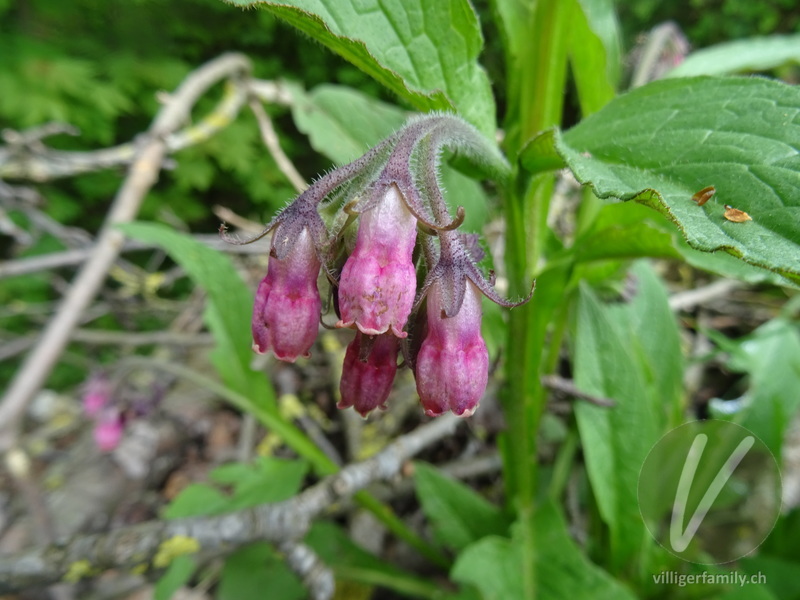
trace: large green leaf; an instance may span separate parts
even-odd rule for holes
[[[538,542],[535,563],[535,577],[537,584],[537,598],[552,600],[567,598],[574,600],[632,600],[633,596],[624,586],[600,568],[589,561],[570,537],[564,520],[558,509],[553,504],[546,504],[538,510],[535,519],[536,536]],[[480,540],[462,552],[453,568],[451,575],[456,581],[472,584],[479,588],[485,600],[501,600],[522,598],[522,546],[517,537],[510,539],[491,536]],[[520,529],[514,526],[515,533]]]
[[[495,106],[488,77],[477,61],[483,42],[478,18],[468,0],[441,0],[434,2],[418,0],[286,0],[280,2],[265,0],[228,0],[239,6],[261,6],[339,54],[422,111],[454,109],[489,137],[493,136],[495,128]]]
[[[639,471],[649,450],[663,432],[670,416],[676,414],[680,400],[681,357],[676,323],[668,308],[665,292],[654,275],[641,265],[634,269],[636,296],[632,304],[603,304],[587,286],[581,286],[577,314],[577,325],[573,345],[574,377],[579,388],[593,394],[613,398],[617,405],[609,410],[584,402],[577,403],[575,410],[589,478],[601,517],[610,528],[610,563],[616,570],[642,555],[641,544],[648,539],[639,513],[636,493]]]
[[[800,63],[800,34],[793,35],[758,37],[722,43],[693,52],[678,66],[666,73],[665,77],[686,77],[702,75],[720,75],[744,72],[765,71],[779,67],[787,63]]]
[[[292,115],[298,129],[309,137],[313,148],[341,166],[360,157],[370,148],[399,129],[409,114],[395,106],[377,100],[348,87],[332,85],[320,85],[307,93],[299,86],[292,85]]]
[[[800,164],[800,89],[770,80],[758,78],[696,78],[657,81],[621,96],[565,134],[549,131],[533,139],[523,152],[522,163],[535,172],[566,164],[581,182],[590,184],[600,198],[632,199],[659,210],[679,226],[691,247],[704,251],[724,250],[751,264],[771,269],[795,281],[800,281]],[[694,193],[710,184],[716,187],[716,196],[701,207],[691,200]],[[753,221],[732,222],[724,218],[725,204],[747,212]]]

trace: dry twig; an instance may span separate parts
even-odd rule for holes
[[[269,117],[261,104],[259,100],[251,100],[249,105],[258,123],[263,142],[274,159],[279,169],[293,185],[298,193],[303,192],[308,186],[291,161],[282,150],[277,134]]]
[[[582,400],[586,401],[601,407],[610,408],[616,406],[615,400],[598,396],[585,392],[576,387],[573,381],[556,375],[541,376],[541,382],[543,386],[554,391]]]

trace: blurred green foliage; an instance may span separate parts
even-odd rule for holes
[[[60,148],[91,150],[129,141],[147,128],[159,107],[156,92],[173,90],[188,72],[201,63],[227,51],[242,51],[253,60],[255,76],[265,79],[292,78],[307,86],[334,81],[358,86],[369,93],[379,93],[378,87],[353,67],[308,40],[302,40],[264,11],[238,11],[216,0],[138,0],[133,2],[86,0],[65,3],[58,0],[7,1],[0,4],[0,126],[20,130],[51,121],[67,122],[80,128],[80,137],[59,136],[48,139],[48,144]],[[179,154],[176,169],[164,177],[145,203],[142,218],[157,218],[161,205],[187,224],[216,228],[210,206],[219,202],[259,221],[293,195],[293,190],[263,149],[254,120],[245,110],[238,121],[210,141]],[[95,230],[109,201],[121,181],[120,173],[104,172],[48,184],[41,189],[50,215],[64,224]],[[300,166],[308,179],[328,166],[299,136],[283,135],[285,150]],[[287,109],[274,108],[278,128],[291,135],[293,130]],[[197,109],[198,114],[213,104],[207,98]]]
[[[677,2],[664,2],[660,0],[627,0],[616,2],[621,20],[628,42],[632,43],[638,34],[663,21],[672,20],[679,25],[696,49],[725,41],[759,35],[800,32],[800,14],[797,10],[796,0],[771,0],[754,2],[750,0],[684,0]]]

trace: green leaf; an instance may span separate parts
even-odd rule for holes
[[[599,567],[588,560],[571,538],[562,515],[553,504],[548,503],[537,510],[535,520],[537,547],[535,566],[535,576],[537,584],[537,598],[544,600],[559,600],[565,598],[572,600],[633,600],[634,596],[620,583]],[[471,583],[480,589],[485,600],[501,600],[522,598],[521,571],[523,567],[522,546],[516,535],[520,527],[514,526],[515,538],[486,537],[465,549],[460,555],[451,572],[452,578],[463,583]]]
[[[216,489],[204,484],[190,484],[181,491],[163,511],[163,519],[174,519],[197,516],[223,514],[230,499]]]
[[[454,549],[459,550],[485,536],[505,533],[508,523],[501,510],[477,494],[469,487],[441,474],[439,470],[424,463],[415,463],[414,477],[417,493],[424,513],[431,522],[436,540]]]
[[[792,35],[776,35],[765,37],[757,37],[722,43],[693,52],[679,65],[665,74],[666,78],[679,77],[688,77],[702,75],[721,75],[748,72],[767,71],[789,63],[800,63],[800,34]]]
[[[662,281],[645,261],[640,261],[632,267],[629,273],[635,293],[627,304],[618,304],[607,307],[609,315],[615,320],[618,331],[623,332],[636,354],[648,391],[658,415],[657,421],[660,425],[672,418],[671,426],[676,426],[680,420],[684,403],[683,384],[684,362],[681,349],[680,330],[675,317],[669,306],[667,291]]]
[[[308,469],[307,463],[303,461],[261,457],[252,464],[232,463],[217,467],[208,475],[211,481],[222,486],[232,486],[231,494],[225,494],[210,485],[204,484],[192,484],[183,489],[164,511],[164,518],[170,519],[204,515],[217,515],[263,504],[283,501],[295,496],[300,490]]]
[[[800,398],[796,392],[800,387],[800,333],[796,324],[778,317],[766,323],[746,339],[737,343],[726,344],[726,350],[732,353],[728,367],[732,370],[749,373],[750,383],[741,411],[732,415],[718,414],[719,418],[733,418],[738,423],[754,432],[776,456],[780,456],[785,433],[800,409]]]
[[[799,566],[797,561],[792,562],[767,555],[763,556],[745,557],[738,564],[739,569],[745,574],[754,578],[764,578],[765,586],[769,588],[778,600],[791,600],[800,598],[800,579],[796,575]]]
[[[262,600],[267,597],[271,600],[301,600],[307,597],[307,592],[296,576],[277,555],[275,551],[266,543],[256,543],[239,550],[229,556],[222,571],[216,597],[219,600]]]
[[[301,488],[304,479],[308,471],[308,464],[304,461],[290,460],[267,457],[261,457],[253,464],[233,463],[219,467],[210,473],[210,479],[214,482],[233,486],[232,496],[229,500],[227,511],[231,511],[267,503],[279,502],[295,496]]]
[[[675,341],[667,339],[664,354],[654,351],[653,345],[658,343],[657,335],[666,330],[675,336],[673,316],[664,317],[668,310],[665,297],[656,298],[657,292],[649,290],[644,293],[637,307],[624,306],[614,307],[603,305],[585,284],[580,290],[576,328],[572,350],[575,382],[580,389],[596,395],[612,398],[617,405],[609,410],[586,402],[577,402],[575,409],[588,475],[601,517],[610,529],[609,563],[616,570],[635,558],[641,551],[640,546],[647,537],[639,512],[636,493],[639,471],[649,450],[664,430],[668,407],[655,383],[659,379],[657,360],[669,359],[667,380],[673,385],[677,367]],[[645,328],[658,327],[651,335],[641,331],[641,321],[646,320],[648,310],[653,311],[653,323],[648,323]],[[640,280],[638,285],[647,289],[649,282]],[[625,319],[640,326],[637,331]],[[657,305],[648,307],[647,301],[655,301]]]
[[[521,573],[524,568],[521,545],[506,538],[491,536],[482,539],[461,552],[451,572],[452,579],[461,583],[473,585],[479,589],[483,600],[500,600],[524,598]]]
[[[643,257],[678,258],[681,254],[673,247],[673,235],[648,218],[653,213],[644,207],[638,206],[627,206],[623,204],[612,204],[603,206],[594,220],[589,230],[577,238],[570,252],[578,262],[612,259],[634,258]]]
[[[536,517],[537,539],[538,544],[537,573],[538,588],[542,598],[562,598],[596,600],[633,600],[634,596],[618,581],[588,559],[571,538],[565,521],[559,509],[551,502],[538,509]]]
[[[796,282],[771,271],[746,263],[732,255],[725,252],[704,252],[696,250],[688,245],[682,236],[673,236],[674,243],[676,248],[687,262],[693,267],[752,284],[759,284],[766,283],[795,288],[799,287]]]
[[[577,88],[582,114],[586,116],[600,109],[614,97],[620,69],[620,50],[619,33],[612,0],[571,0],[573,4],[569,44],[570,63]]]
[[[555,167],[554,153],[564,161],[582,183],[590,184],[600,198],[632,199],[660,211],[677,224],[693,248],[709,252],[724,250],[751,264],[772,270],[800,282],[800,196],[795,192],[800,186],[800,89],[774,81],[756,78],[703,78],[659,80],[621,96],[565,134],[550,131],[534,139],[523,152],[522,163],[534,171]],[[710,184],[716,187],[716,196],[701,207],[691,200],[694,193]],[[726,204],[749,213],[753,221],[731,222],[723,216]]]
[[[299,86],[291,85],[293,119],[298,129],[309,137],[313,148],[339,165],[348,163],[360,157],[370,148],[399,129],[407,118],[407,113],[399,108],[367,96],[351,88],[333,85],[321,85],[307,93]]]
[[[159,579],[155,586],[154,596],[155,600],[170,600],[180,587],[188,582],[197,567],[195,560],[189,556],[184,555],[177,557],[172,561],[164,574]]]
[[[252,311],[253,295],[238,274],[233,264],[227,256],[161,224],[139,222],[121,225],[120,229],[130,237],[155,244],[167,251],[174,260],[182,266],[193,280],[207,292],[208,300],[204,316],[217,344],[210,357],[220,376],[228,387],[250,398],[255,398],[272,408],[275,404],[274,392],[261,373],[257,373],[250,368],[251,346],[250,320]]]
[[[670,258],[682,258],[696,268],[753,284],[766,283],[791,287],[798,287],[795,283],[773,272],[744,262],[725,252],[712,253],[699,251],[690,247],[668,219],[663,215],[640,204],[617,203],[603,205],[588,229],[576,239],[571,249],[563,254],[579,262],[615,259],[631,259],[641,257]]]
[[[325,521],[314,523],[305,540],[323,561],[334,569],[337,579],[386,588],[404,595],[424,597],[431,597],[440,594],[440,585],[408,573],[374,556],[353,542],[347,534],[339,526]]]
[[[394,0],[365,2],[354,0],[286,0],[279,2],[264,0],[229,0],[237,6],[261,6],[313,38],[343,57],[422,111],[457,109],[458,113],[489,137],[493,137],[495,130],[495,106],[488,77],[477,61],[483,42],[480,25],[472,7],[467,0],[442,0],[435,2],[420,0]]]

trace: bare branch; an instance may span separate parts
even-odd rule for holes
[[[88,247],[11,260],[0,263],[0,279],[33,273],[45,270],[71,266],[82,263],[94,253],[94,247]],[[259,254],[266,255],[269,251],[268,246],[256,244],[245,246],[238,246],[227,244],[215,234],[195,234],[192,238],[214,249],[230,253],[243,254]],[[121,252],[156,248],[155,244],[132,240],[126,240],[121,248]]]
[[[284,557],[287,563],[294,572],[300,576],[310,593],[311,600],[327,600],[333,597],[335,590],[335,582],[333,573],[319,558],[312,549],[304,544],[293,542],[286,542],[279,545],[280,550],[284,553]]]
[[[575,398],[583,400],[604,408],[611,408],[616,406],[616,402],[611,399],[598,396],[585,392],[579,389],[572,380],[566,379],[557,375],[541,376],[541,382],[543,386],[550,389]]]
[[[262,505],[220,516],[149,522],[100,534],[76,536],[65,542],[22,552],[16,555],[0,557],[0,594],[61,581],[77,561],[87,561],[92,576],[111,568],[153,568],[153,559],[165,541],[181,536],[193,539],[201,555],[226,554],[246,544],[259,540],[285,545],[302,539],[310,527],[312,519],[341,500],[349,497],[373,482],[396,477],[405,462],[424,448],[451,434],[463,420],[449,414],[438,418],[399,438],[371,459],[347,467],[310,488],[294,498],[280,503]],[[325,574],[314,570],[313,560],[305,574],[315,575],[321,590],[326,581]],[[303,553],[302,546],[292,552]]]
[[[693,309],[697,306],[711,302],[719,298],[729,296],[733,291],[746,286],[743,282],[730,279],[719,279],[705,286],[676,293],[669,297],[669,306],[674,311],[685,311]]]
[[[275,161],[279,169],[293,185],[298,193],[303,192],[308,186],[304,179],[297,170],[291,161],[283,151],[280,145],[278,137],[271,120],[261,104],[258,100],[251,100],[249,105],[258,123],[262,138],[262,140]]]

